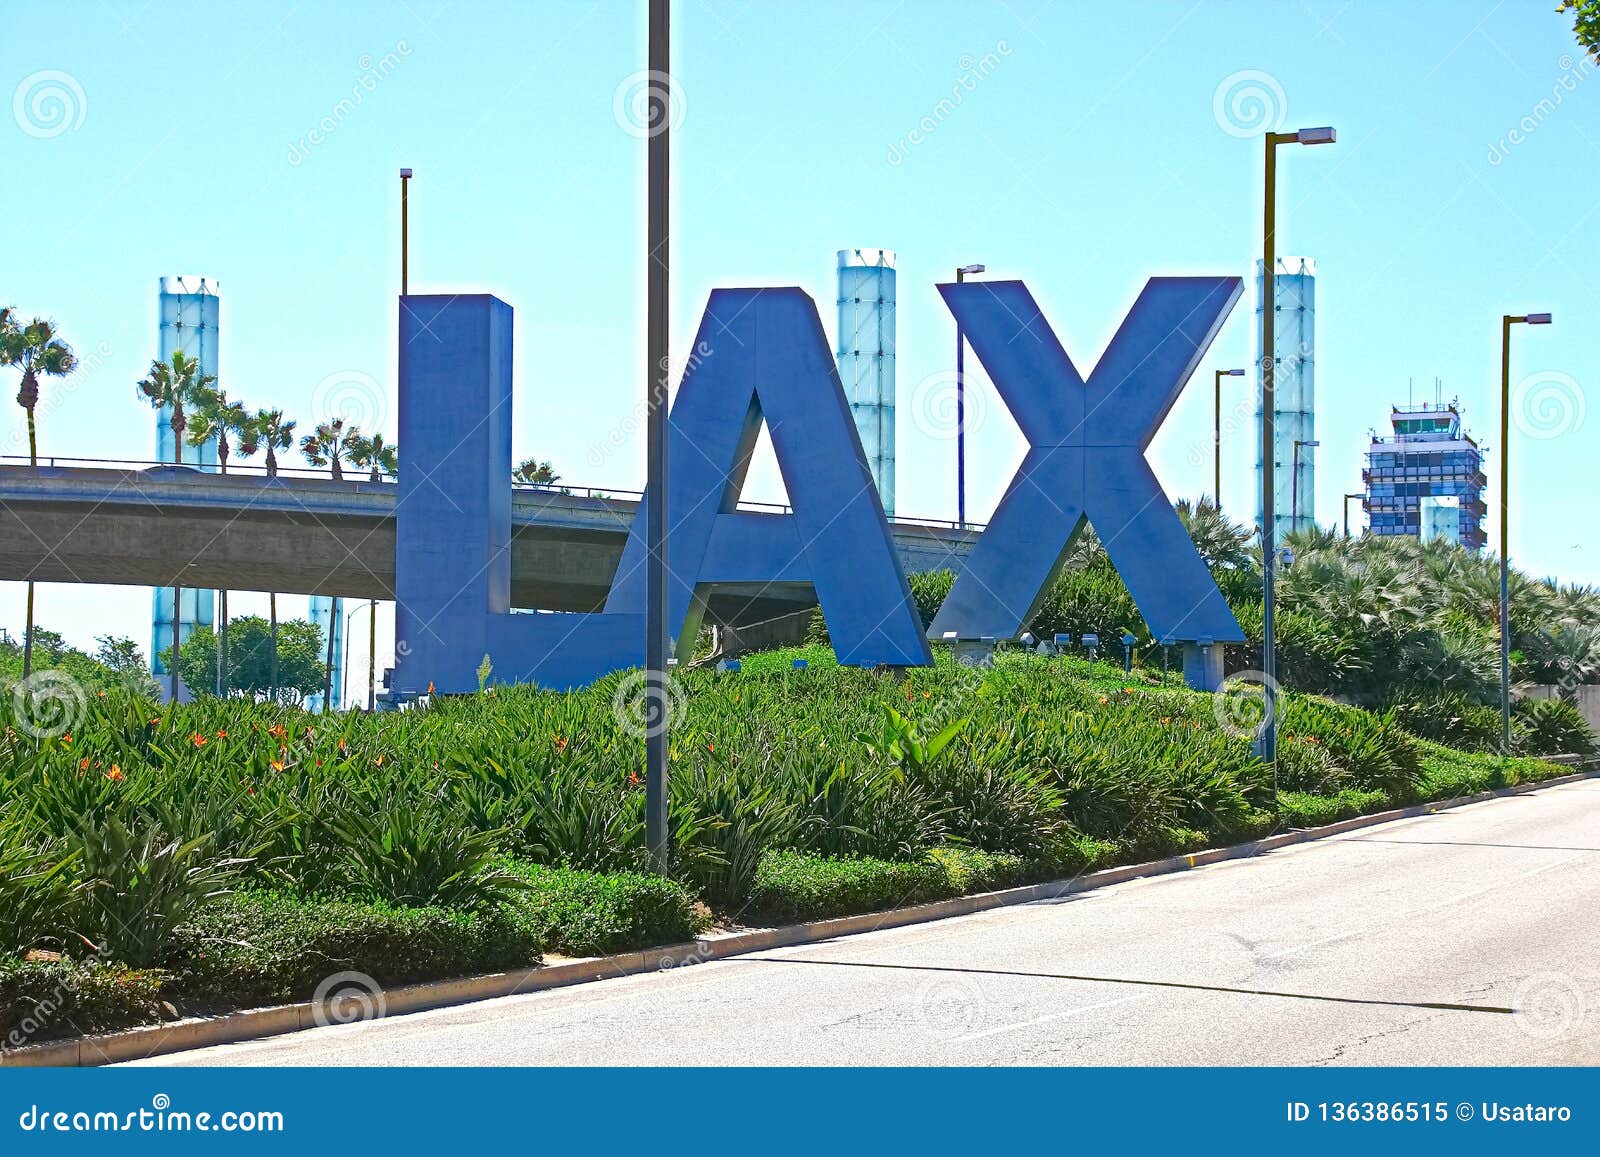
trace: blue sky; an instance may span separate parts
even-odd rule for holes
[[[1090,367],[1149,275],[1252,272],[1260,243],[1261,125],[1229,97],[1264,93],[1273,123],[1337,125],[1337,146],[1281,153],[1279,251],[1318,259],[1318,518],[1336,523],[1343,491],[1358,489],[1367,435],[1408,392],[1461,398],[1471,427],[1496,455],[1500,314],[1551,310],[1555,326],[1517,332],[1512,380],[1527,378],[1513,435],[1513,559],[1536,573],[1600,582],[1600,544],[1584,511],[1595,487],[1596,253],[1600,248],[1600,83],[1550,2],[1109,3],[681,0],[675,7],[674,348],[686,350],[712,286],[798,283],[814,296],[832,334],[835,250],[852,245],[899,253],[899,511],[911,515],[954,515],[954,445],[936,420],[916,420],[917,383],[949,369],[953,326],[933,286],[967,261],[1026,280],[1080,368]],[[42,453],[150,458],[154,421],[132,389],[156,352],[156,278],[201,273],[223,285],[222,380],[238,398],[282,404],[309,426],[332,389],[368,396],[368,424],[393,430],[399,166],[412,165],[412,290],[491,291],[517,308],[517,451],[550,458],[570,482],[627,487],[643,481],[642,441],[631,419],[643,376],[643,142],[619,125],[619,85],[644,66],[643,3],[109,3],[5,1],[0,77],[5,245],[0,248],[0,300],[54,317],[88,363],[41,413]],[[1150,452],[1174,498],[1210,490],[1210,371],[1252,359],[1254,295],[1246,293]],[[1025,446],[979,369],[973,369],[968,503],[975,519],[991,510]],[[44,587],[38,618],[81,644],[108,630],[147,640],[148,594],[140,589]],[[1236,380],[1239,430],[1225,441],[1223,505],[1246,515],[1254,450],[1246,380]],[[68,109],[35,109],[25,95],[47,81],[66,93]],[[0,624],[21,625],[22,585],[4,584]],[[0,431],[15,454],[22,411],[8,405]],[[770,464],[754,476],[751,497],[777,494]]]

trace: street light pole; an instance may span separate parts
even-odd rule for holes
[[[1221,512],[1220,451],[1221,423],[1221,377],[1226,376],[1244,376],[1245,371],[1242,367],[1215,371],[1214,386],[1214,503],[1217,510]]]
[[[1298,523],[1300,516],[1298,501],[1299,467],[1299,452],[1302,447],[1320,447],[1320,440],[1304,440],[1296,439],[1293,444],[1292,467],[1291,529],[1291,534],[1299,530]]]
[[[1261,531],[1263,576],[1263,634],[1264,716],[1260,734],[1259,757],[1275,767],[1277,730],[1276,709],[1277,696],[1274,627],[1276,553],[1275,500],[1275,393],[1275,240],[1276,148],[1282,143],[1324,144],[1336,141],[1335,129],[1320,126],[1287,133],[1270,132],[1265,133],[1261,364],[1262,386],[1262,498]]]
[[[347,654],[350,635],[350,621],[364,606],[369,609],[369,671],[367,709],[369,713],[375,712],[376,610],[379,600],[373,599],[352,607],[345,615]],[[341,683],[347,682],[347,666],[341,670]],[[344,689],[341,685],[341,703],[344,698]]]
[[[650,0],[648,10],[649,113],[651,117],[647,148],[647,440],[645,616],[646,710],[646,837],[650,858],[657,871],[665,875],[669,866],[667,776],[670,699],[666,679],[666,625],[668,620],[667,497],[669,338],[668,327],[669,261],[669,185],[671,101],[670,0]]]
[[[1364,493],[1356,492],[1344,494],[1343,499],[1344,537],[1347,539],[1351,538],[1350,527],[1349,504],[1351,499],[1365,499]]]
[[[1509,755],[1511,739],[1510,718],[1510,616],[1509,593],[1509,496],[1509,443],[1510,337],[1512,324],[1549,325],[1552,315],[1543,313],[1517,316],[1504,315],[1502,319],[1501,398],[1500,559],[1500,603],[1499,607],[1501,708],[1502,722],[1502,756]]]
[[[958,315],[956,325],[956,383],[957,441],[958,525],[964,529],[966,525],[965,454],[964,359],[964,335]],[[958,268],[955,272],[957,285],[963,283],[966,275],[985,272],[984,264],[972,264]]]
[[[408,293],[408,185],[413,173],[412,168],[402,168],[400,172],[401,188],[401,272],[402,276],[401,295],[405,297]]]

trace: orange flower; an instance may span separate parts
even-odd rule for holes
[[[374,766],[382,766],[385,757],[381,754],[374,758]]]
[[[553,740],[558,751],[565,751],[568,745],[568,740],[564,737],[557,736]]]
[[[345,740],[342,738],[338,740],[337,749],[340,754],[345,754],[347,749]]]
[[[125,780],[125,776],[119,765],[113,764],[110,770],[106,774],[106,778],[111,781],[119,784]]]
[[[219,729],[216,733],[216,739],[223,739],[227,737],[227,733],[224,729]]]
[[[707,746],[708,752],[714,753],[715,751],[714,743],[708,741]]]
[[[1103,705],[1108,704],[1109,700],[1106,696],[1099,696],[1099,703]]]
[[[158,726],[161,722],[161,717],[156,717],[148,720],[148,725],[153,727]]]
[[[434,682],[430,680],[427,690],[427,694],[434,694]]]
[[[90,757],[84,757],[80,760],[79,767],[80,771],[86,770],[90,762]]]
[[[924,700],[931,700],[931,691],[924,691],[923,696]]]
[[[630,771],[629,776],[629,783],[636,786],[642,782],[636,771]]]
[[[271,760],[269,763],[269,767],[273,770],[282,773],[285,769],[285,763],[281,760]]]
[[[207,741],[204,735],[197,732],[191,735],[191,739],[193,743],[197,748],[205,745]]]
[[[286,730],[280,722],[268,730],[268,734],[274,737],[280,738],[286,735]]]
[[[67,733],[62,736],[62,743],[66,745],[71,745],[74,737],[69,733]]]

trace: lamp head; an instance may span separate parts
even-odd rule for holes
[[[1330,126],[1304,128],[1297,130],[1295,135],[1297,142],[1303,145],[1313,145],[1335,143],[1336,139],[1336,130]]]
[[[961,275],[970,275],[982,273],[986,271],[986,266],[983,264],[971,264],[958,268],[957,273]]]
[[[1526,323],[1532,325],[1547,325],[1552,323],[1552,315],[1548,313],[1528,314],[1525,319]]]
[[[403,179],[410,179],[413,175],[413,171],[410,167],[400,169],[400,177]]]
[[[1224,376],[1244,376],[1246,372],[1244,368],[1233,368],[1221,371]]]

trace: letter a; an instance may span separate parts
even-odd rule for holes
[[[841,664],[924,666],[931,656],[815,305],[799,288],[717,289],[710,297],[687,370],[670,413],[668,501],[669,620],[681,654],[691,649],[711,586],[731,583],[756,592],[778,584],[810,584],[815,591]],[[764,417],[793,509],[793,515],[742,512],[736,507]],[[606,610],[636,612],[643,608],[644,509],[641,505],[612,587]]]

